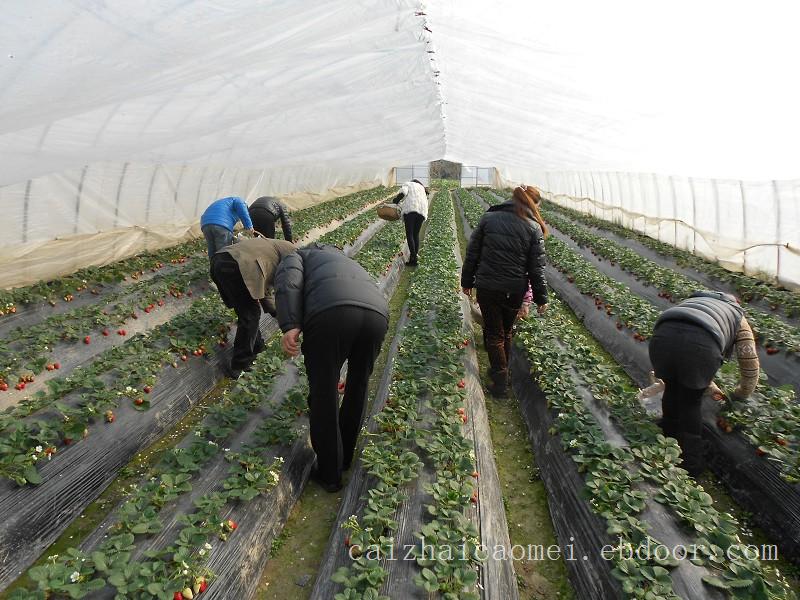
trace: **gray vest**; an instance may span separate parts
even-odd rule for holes
[[[689,298],[662,313],[655,325],[654,330],[663,322],[673,320],[693,323],[700,326],[710,333],[717,341],[724,356],[730,357],[744,312],[733,296],[721,292],[703,291],[694,294]]]

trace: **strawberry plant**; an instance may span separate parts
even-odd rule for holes
[[[472,442],[464,437],[461,412],[466,391],[457,384],[463,378],[463,336],[457,281],[457,267],[453,250],[456,242],[452,202],[433,200],[421,262],[409,289],[408,320],[393,366],[393,377],[385,407],[374,418],[376,431],[366,434],[367,441],[361,455],[362,465],[375,482],[362,498],[363,509],[360,517],[354,515],[341,526],[349,531],[350,555],[355,559],[351,566],[339,569],[332,578],[344,588],[334,598],[377,598],[386,576],[385,566],[375,557],[385,557],[394,544],[393,533],[398,526],[394,516],[405,495],[400,491],[417,477],[422,464],[419,457],[420,450],[427,454],[436,473],[436,481],[424,490],[436,499],[425,508],[431,519],[417,535],[438,548],[448,543],[470,547],[466,557],[441,558],[429,563],[426,555],[415,556],[422,570],[415,580],[425,590],[442,592],[445,597],[474,598],[478,563],[474,551],[479,543],[473,522],[462,515],[474,495]],[[457,346],[462,352],[452,352]]]
[[[484,207],[475,198],[467,189],[459,188],[456,192],[458,198],[464,212],[464,215],[471,228],[475,228],[483,215],[486,211]]]
[[[320,243],[333,245],[343,249],[347,246],[351,245],[355,242],[365,229],[378,220],[374,212],[368,210],[358,215],[334,230],[323,235],[319,240]]]
[[[400,250],[401,245],[405,240],[405,231],[401,221],[387,222],[363,247],[354,258],[366,270],[377,280],[389,271],[391,264]]]
[[[800,429],[800,410],[790,387],[772,387],[763,373],[758,386],[748,402],[741,403],[727,402],[722,415],[727,425],[740,428],[759,452],[759,456],[768,457],[780,470],[783,478],[790,483],[800,482],[800,440],[796,434]],[[552,235],[547,241],[548,259],[585,295],[593,297],[598,310],[604,310],[609,317],[616,319],[619,325],[636,330],[633,337],[638,341],[646,341],[652,333],[652,329],[660,312],[648,302],[637,296],[626,286],[601,273],[584,258]],[[736,387],[738,366],[732,363],[719,373],[718,378],[725,389],[731,391]]]
[[[54,306],[59,299],[68,302],[74,300],[74,294],[89,290],[96,296],[104,285],[121,282],[131,275],[161,269],[166,263],[179,264],[185,263],[188,256],[201,253],[205,248],[204,240],[192,240],[179,245],[153,252],[146,252],[103,267],[88,267],[58,279],[9,290],[0,290],[0,315],[16,312],[18,306],[44,301],[48,301]]]
[[[293,236],[297,239],[301,239],[311,230],[328,224],[334,221],[341,220],[371,204],[390,196],[396,189],[380,186],[367,190],[358,192],[337,198],[299,210],[290,212],[293,223]]]
[[[754,277],[730,271],[715,263],[676,247],[614,223],[562,206],[550,203],[551,209],[585,225],[603,231],[609,231],[620,237],[633,240],[662,255],[674,259],[679,266],[686,267],[710,276],[735,288],[739,296],[745,301],[762,300],[769,305],[772,310],[781,310],[790,317],[800,316],[800,294]]]
[[[553,226],[574,240],[580,247],[587,248],[595,255],[609,260],[612,265],[617,265],[644,283],[658,288],[661,296],[673,302],[678,302],[687,298],[703,285],[674,270],[664,267],[642,256],[636,252],[612,240],[593,233],[586,228],[571,221],[546,205],[542,211],[543,216]],[[766,344],[776,344],[790,352],[800,352],[800,330],[773,315],[764,312],[753,306],[745,306],[746,316],[762,342]]]
[[[556,417],[550,433],[561,437],[562,443],[587,478],[587,495],[594,510],[607,520],[609,533],[635,548],[649,539],[647,523],[639,519],[645,497],[631,485],[641,481],[656,486],[655,500],[669,507],[680,521],[696,533],[700,552],[694,560],[711,571],[704,579],[709,585],[733,590],[735,573],[744,574],[742,588],[748,591],[746,597],[795,598],[786,583],[762,563],[737,558],[725,550],[741,544],[736,519],[714,509],[711,499],[678,465],[680,451],[673,440],[665,438],[650,420],[636,398],[636,388],[615,363],[596,350],[588,333],[570,318],[562,304],[554,299],[545,319],[529,319],[521,325],[519,336]],[[668,569],[676,565],[671,560],[647,564],[620,556],[614,559],[614,574],[621,582],[625,593],[632,598],[649,589],[657,596],[672,597]],[[613,447],[607,442],[592,413],[587,408],[572,378],[564,377],[572,368],[595,399],[606,406],[631,447]],[[541,339],[559,340],[558,344],[541,344]]]

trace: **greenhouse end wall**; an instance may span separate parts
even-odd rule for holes
[[[651,174],[612,172],[556,172],[534,171],[526,172],[503,170],[503,185],[532,184],[540,188],[546,197],[558,204],[611,221],[716,262],[730,270],[760,277],[800,291],[800,180],[748,181],[697,178]]]

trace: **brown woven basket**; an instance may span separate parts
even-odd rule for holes
[[[378,216],[383,219],[389,221],[395,221],[399,219],[401,215],[401,210],[397,205],[385,203],[380,205],[376,208]]]

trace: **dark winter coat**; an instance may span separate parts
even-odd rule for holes
[[[315,243],[300,249],[282,260],[275,275],[275,295],[279,326],[283,332],[296,328],[303,329],[304,324],[327,309],[342,305],[362,307],[379,313],[388,319],[388,306],[385,298],[378,288],[373,278],[355,261],[347,257],[337,247]]]
[[[249,206],[249,214],[253,223],[255,230],[268,237],[274,237],[275,222],[280,219],[284,237],[288,241],[292,242],[292,226],[288,211],[284,204],[276,198],[268,196],[264,196],[259,198]]]
[[[735,341],[741,324],[744,312],[733,297],[722,292],[702,291],[694,294],[689,298],[663,312],[654,326],[655,331],[662,322],[673,320],[692,323],[700,326],[711,334],[720,346],[720,349],[724,356],[730,356]]]
[[[513,200],[488,208],[470,237],[461,277],[461,286],[468,289],[477,288],[517,294],[524,294],[529,282],[536,305],[547,304],[547,287],[544,274],[545,260],[544,236],[539,224],[532,219],[522,219],[516,216]]]

